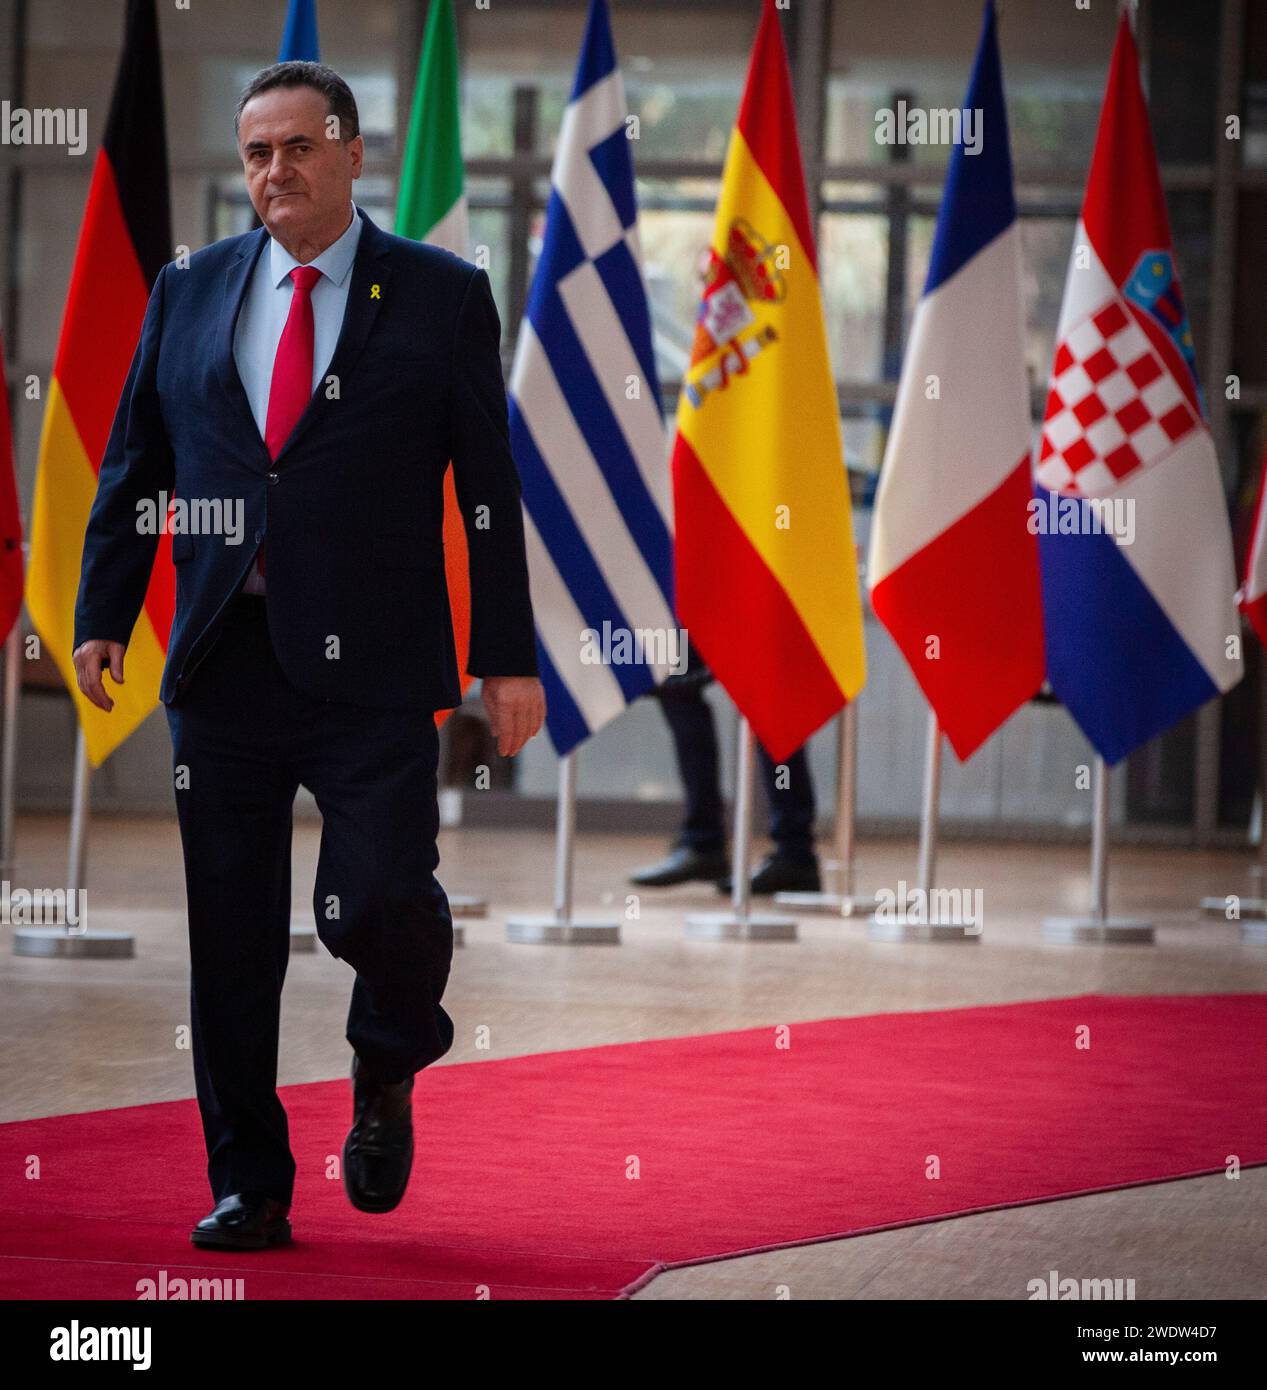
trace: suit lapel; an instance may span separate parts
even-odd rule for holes
[[[362,210],[358,209],[363,224],[352,269],[349,290],[341,329],[332,358],[306,409],[277,457],[278,463],[292,450],[310,428],[326,414],[332,404],[324,384],[332,376],[338,380],[340,396],[369,336],[388,288],[391,272],[389,240]]]
[[[237,369],[234,353],[234,334],[241,308],[257,261],[268,241],[268,233],[263,227],[244,240],[225,273],[214,348],[216,372],[223,388],[233,400],[251,433],[260,443],[262,454],[259,467],[263,471],[268,467],[268,456]]]

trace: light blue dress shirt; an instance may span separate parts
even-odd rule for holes
[[[289,313],[293,290],[290,272],[301,264],[276,239],[270,238],[267,248],[259,254],[236,325],[233,349],[236,366],[260,435],[264,437],[273,366],[280,338]],[[322,273],[310,294],[314,320],[313,391],[319,387],[326,373],[340,335],[350,286],[351,273],[363,222],[353,205],[348,229],[309,264]],[[266,587],[255,563],[243,586],[243,592],[263,594]]]

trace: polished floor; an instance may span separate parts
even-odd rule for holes
[[[938,1008],[1085,993],[1267,992],[1267,948],[1242,945],[1236,924],[1197,916],[1200,896],[1248,891],[1246,856],[1132,848],[1114,852],[1111,887],[1112,910],[1156,922],[1155,946],[1053,947],[1040,942],[1041,918],[1085,907],[1086,849],[951,842],[944,847],[938,877],[945,886],[984,890],[984,936],[976,945],[872,944],[856,921],[805,916],[797,944],[710,944],[683,940],[684,914],[725,905],[707,884],[632,896],[624,875],[663,850],[660,840],[614,835],[580,837],[575,897],[579,914],[622,920],[620,948],[511,946],[503,937],[506,916],[549,908],[553,838],[538,831],[446,830],[441,837],[442,880],[451,893],[478,892],[492,903],[488,919],[468,921],[445,1002],[458,1024],[454,1049],[441,1065],[541,1051],[881,1011]],[[1267,1170],[1255,1170],[1007,1210],[666,1272],[636,1296],[646,1298],[1027,1298],[1029,1281],[1056,1269],[1063,1277],[1135,1279],[1136,1298],[1267,1298]],[[183,891],[175,820],[101,819],[92,826],[89,853],[89,926],[133,931],[138,953],[131,961],[42,961],[12,956],[9,927],[0,927],[0,1121],[190,1096]],[[293,954],[284,1003],[280,1081],[288,1083],[345,1076],[350,1055],[342,1031],[351,979],[346,967],[320,953]],[[53,887],[65,878],[66,820],[31,816],[20,820],[13,888]],[[859,888],[869,893],[914,877],[913,844],[882,840],[860,846]],[[300,821],[295,834],[295,921],[308,921],[320,824]],[[425,1080],[419,1079],[419,1141],[425,1143]]]

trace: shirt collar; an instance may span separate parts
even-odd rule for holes
[[[351,222],[343,234],[310,263],[336,285],[342,285],[353,265],[363,223],[358,210],[353,203]],[[293,269],[301,264],[275,239],[270,237],[270,267],[271,283],[278,289]]]

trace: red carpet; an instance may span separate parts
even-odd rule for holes
[[[1035,1003],[793,1024],[782,1047],[777,1027],[434,1068],[420,1076],[414,1099],[419,1150],[409,1195],[396,1214],[372,1217],[351,1210],[337,1178],[326,1178],[350,1122],[345,1079],[284,1088],[299,1169],[293,1248],[248,1257],[197,1253],[187,1242],[189,1225],[209,1207],[196,1107],[191,1100],[28,1121],[0,1127],[0,1297],[135,1297],[140,1278],[243,1277],[249,1299],[280,1298],[510,1298],[612,1298],[669,1265],[1088,1192],[1223,1170],[1228,1154],[1250,1167],[1267,1161],[1267,995],[1162,997],[1083,997]],[[925,1176],[930,1154],[940,1162],[940,1179]],[[29,1154],[38,1156],[40,1177],[28,1179]]]

